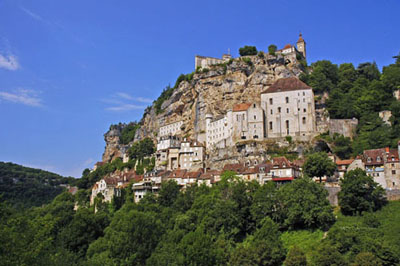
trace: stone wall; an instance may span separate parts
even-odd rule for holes
[[[354,118],[352,119],[330,119],[329,122],[329,130],[330,136],[332,136],[336,133],[337,133],[346,137],[348,137],[353,138],[355,134],[358,123],[358,119]]]

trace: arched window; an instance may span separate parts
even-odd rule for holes
[[[303,117],[302,119],[302,123],[305,124],[306,124],[306,117]]]

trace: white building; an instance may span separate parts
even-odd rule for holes
[[[261,107],[256,103],[241,103],[243,104],[238,104],[233,107],[232,123],[233,125],[233,142],[236,142],[240,140],[249,140],[251,139],[256,140],[260,140],[264,139],[264,113]]]
[[[160,127],[159,132],[159,137],[171,135],[176,135],[180,133],[181,133],[181,126],[183,125],[183,121],[179,121],[177,122],[171,123],[164,126]]]
[[[312,137],[316,132],[315,111],[314,94],[311,88],[296,77],[290,77],[288,78],[283,78],[278,80],[261,94],[261,106],[264,110],[266,119],[265,130],[267,138],[279,138],[287,136],[299,137],[300,139]]]
[[[225,115],[221,115],[214,118],[211,113],[206,113],[206,146],[209,147],[216,146],[220,148],[223,148],[231,145],[232,141],[232,112],[230,109]]]

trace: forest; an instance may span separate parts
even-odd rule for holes
[[[375,265],[393,265],[399,262],[400,242],[397,237],[400,233],[400,202],[387,202],[383,195],[383,189],[361,170],[354,170],[344,178],[339,199],[342,210],[334,209],[327,200],[327,191],[319,184],[306,177],[281,186],[271,182],[261,185],[256,182],[246,182],[236,176],[235,172],[224,172],[221,181],[212,187],[202,186],[190,186],[184,191],[173,181],[164,182],[158,196],[149,193],[138,203],[134,203],[130,185],[122,193],[123,197],[106,204],[97,197],[93,206],[89,205],[89,191],[80,190],[74,195],[65,192],[56,197],[50,204],[20,211],[3,201],[0,206],[0,236],[2,244],[0,248],[0,265],[283,265],[329,265],[334,260],[339,265],[363,265],[364,260],[373,261]]]

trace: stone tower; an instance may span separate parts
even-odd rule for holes
[[[299,38],[297,42],[297,49],[301,54],[302,52],[303,57],[306,58],[306,43],[303,38],[301,32],[299,35]]]

